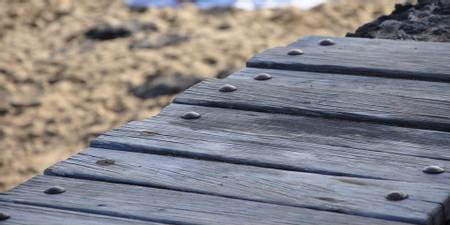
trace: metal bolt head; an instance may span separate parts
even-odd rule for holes
[[[257,75],[254,77],[255,80],[262,81],[271,79],[273,77],[269,74],[265,73],[261,73]]]
[[[430,174],[439,174],[445,172],[445,169],[441,168],[443,167],[435,166],[429,166],[425,167],[422,171],[425,173]]]
[[[97,160],[96,163],[97,165],[106,166],[112,165],[115,164],[115,160],[109,159],[103,159],[101,160]]]
[[[0,212],[0,221],[2,221],[6,220],[10,218],[10,215],[8,213],[4,212]]]
[[[322,46],[328,46],[335,45],[336,43],[334,40],[330,39],[324,39],[322,40],[318,43]]]
[[[49,194],[60,194],[65,192],[65,189],[63,187],[59,186],[55,186],[51,187],[45,190],[44,193]]]
[[[187,112],[182,115],[181,118],[189,120],[197,119],[201,117],[202,116],[198,113],[193,111],[189,112]]]
[[[392,201],[398,201],[403,200],[408,198],[410,196],[407,193],[399,191],[395,191],[390,193],[385,196],[386,199]]]
[[[298,55],[302,55],[305,53],[300,49],[292,49],[286,54],[293,56]]]
[[[237,87],[234,86],[229,84],[226,84],[222,86],[219,90],[221,92],[232,92],[237,90]]]

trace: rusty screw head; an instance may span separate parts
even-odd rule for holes
[[[318,43],[322,46],[328,46],[335,45],[336,43],[334,40],[330,39],[324,39],[322,40]]]
[[[254,77],[255,80],[262,81],[271,79],[273,77],[269,74],[265,73],[261,73],[257,75]]]
[[[151,131],[141,131],[141,134],[146,136],[150,136],[161,135],[159,133]]]
[[[445,169],[441,168],[443,167],[435,166],[429,166],[425,167],[422,171],[425,173],[432,174],[439,174],[445,172]]]
[[[189,120],[197,119],[201,117],[202,116],[198,113],[193,111],[189,112],[187,112],[182,115],[181,118]]]
[[[222,86],[219,90],[221,92],[232,92],[237,90],[237,87],[234,86],[229,84],[226,84]]]
[[[112,165],[115,164],[115,160],[109,159],[103,159],[101,160],[97,160],[96,163],[97,165],[106,166]]]
[[[300,49],[291,49],[287,54],[291,56],[302,55],[305,53]]]
[[[0,221],[2,221],[6,220],[10,218],[10,215],[8,213],[4,212],[0,212]]]
[[[55,186],[51,187],[45,190],[44,193],[49,194],[60,194],[65,192],[65,189],[63,187],[59,186]]]
[[[392,192],[385,196],[387,200],[394,201],[398,201],[403,200],[408,198],[410,196],[407,193],[399,191],[395,191],[393,192]]]

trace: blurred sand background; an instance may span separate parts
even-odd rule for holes
[[[271,47],[285,45],[305,35],[317,34],[343,36],[363,24],[391,11],[398,0],[340,0],[320,6],[308,11],[290,8],[284,9],[251,11],[231,10],[201,11],[192,6],[185,6],[179,9],[150,9],[146,11],[132,11],[119,0],[5,0],[0,3],[0,191],[6,190],[20,183],[58,161],[64,159],[86,147],[90,139],[107,130],[129,121],[147,118],[158,113],[161,108],[169,103],[173,95],[202,79],[224,76],[244,66],[245,61],[255,53]]]

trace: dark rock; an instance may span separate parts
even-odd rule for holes
[[[450,26],[448,27],[443,27],[432,29],[432,32],[430,32],[434,35],[441,36],[450,36]]]
[[[95,26],[89,29],[85,33],[85,37],[89,39],[96,40],[102,40],[100,41],[110,40],[118,38],[122,38],[129,37],[134,33],[139,32],[154,32],[159,30],[155,23],[147,22],[142,22],[135,20],[118,25],[114,25],[106,23],[102,23]]]
[[[390,39],[413,40],[427,41],[450,42],[450,1],[446,0],[419,0],[417,5],[406,4],[402,5],[396,5],[395,10],[389,15],[381,17],[374,21],[364,25],[357,29],[355,33],[348,33],[347,36],[350,37],[377,38]]]
[[[400,21],[396,20],[387,20],[383,22],[379,25],[380,28],[385,30],[387,31],[394,32],[399,29],[402,25],[402,23]]]
[[[128,7],[130,11],[139,13],[143,13],[148,11],[148,7],[134,6],[130,6]]]
[[[437,15],[432,15],[427,18],[427,22],[431,24],[443,23],[448,24],[450,25],[450,18],[449,16]],[[443,21],[446,20],[448,21]]]
[[[9,111],[8,106],[9,105],[0,103],[0,116],[2,116],[8,114]]]
[[[131,36],[132,32],[130,29],[124,26],[115,26],[108,24],[100,24],[88,30],[85,34],[86,38],[96,40],[109,40],[118,38],[122,38]]]
[[[148,76],[146,80],[142,85],[132,87],[128,90],[135,96],[143,99],[148,98],[152,98],[164,95],[169,95],[178,93],[201,81],[202,80],[198,78],[193,76],[185,76],[178,74],[170,76],[171,75],[165,75],[161,72],[157,72],[156,74]]]
[[[210,57],[205,57],[203,61],[207,64],[212,65],[216,65],[218,61],[217,60],[217,59]]]
[[[425,31],[428,27],[428,26],[423,23],[415,22],[407,22],[402,25],[401,25],[400,29],[404,30],[405,32],[405,33],[413,35],[414,34],[419,34]]]
[[[231,24],[227,23],[221,23],[217,28],[217,29],[222,30],[228,30],[232,28]]]

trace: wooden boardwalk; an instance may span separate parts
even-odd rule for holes
[[[0,194],[0,212],[9,214],[10,218],[0,222],[2,224],[170,224],[183,225],[206,224],[237,225],[247,224],[332,225],[445,225],[450,217],[450,44],[342,38],[333,38],[335,45],[323,46],[319,44],[325,37],[307,37],[285,47],[270,49],[251,58],[246,68],[224,79],[204,81],[180,95],[156,117],[142,121],[134,121],[104,134],[94,140],[88,149],[46,170],[45,175],[35,177],[22,185],[8,192]],[[65,192],[58,194],[45,194],[46,189],[54,186],[64,187]],[[198,112],[202,117],[187,119],[182,117],[188,112]],[[236,86],[236,90],[229,92],[218,91],[226,84]],[[304,55],[288,55],[291,49],[303,49]],[[253,79],[260,74],[269,74],[272,79],[262,80]]]

